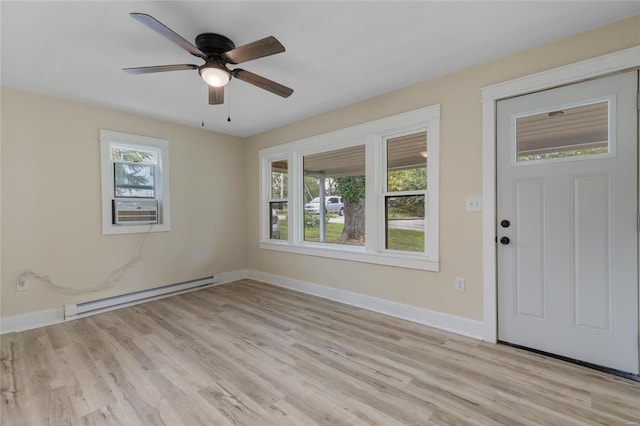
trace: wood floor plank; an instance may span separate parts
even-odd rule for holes
[[[62,424],[79,424],[79,419],[71,404],[68,390],[66,386],[62,386],[51,390],[47,394],[45,424],[55,425]]]
[[[244,424],[248,425],[265,423],[272,424],[273,420],[267,416],[268,411],[254,400],[224,380],[221,380],[216,383],[202,389],[199,392],[204,399],[211,405],[212,409],[219,411],[231,424]]]
[[[166,424],[160,415],[159,409],[155,404],[161,395],[157,395],[151,387],[141,379],[140,375],[134,375],[131,371],[124,368],[113,356],[109,356],[102,359],[96,363],[100,371],[108,378],[108,382],[118,397],[118,400],[126,402],[134,412],[140,424],[157,425],[164,425]]]
[[[0,340],[0,358],[1,362],[0,383],[1,403],[0,412],[3,418],[16,424],[20,414],[26,411],[24,406],[27,401],[23,398],[18,396],[18,389],[23,388],[23,384],[18,381],[23,377],[17,374],[17,360],[15,335],[3,336]]]
[[[491,344],[361,309],[249,280],[245,280],[35,330],[4,335],[0,340],[1,386],[0,425],[178,425],[382,425],[628,425],[640,423],[640,383],[506,346]]]
[[[91,412],[81,418],[81,424],[89,426],[124,426],[141,424],[132,407],[127,402],[117,402]]]
[[[87,404],[89,411],[92,411],[116,402],[116,398],[111,389],[106,382],[104,376],[98,371],[95,363],[91,358],[88,352],[80,343],[73,343],[61,349],[56,355],[62,359],[67,361],[67,372],[74,380],[75,385],[79,388],[78,396],[83,402]]]

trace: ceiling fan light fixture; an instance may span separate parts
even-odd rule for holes
[[[229,82],[230,78],[230,73],[221,66],[217,64],[204,64],[199,70],[200,75],[207,84],[214,87],[223,87]]]

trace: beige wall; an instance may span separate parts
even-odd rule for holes
[[[480,92],[482,87],[638,45],[640,41],[640,16],[632,18],[551,44],[535,48],[434,80],[417,85],[262,134],[249,138],[245,157],[248,173],[247,201],[251,212],[259,212],[258,150],[283,143],[435,104],[441,104],[441,128],[440,273],[428,272],[262,250],[258,248],[258,215],[251,215],[248,236],[249,268],[283,276],[370,295],[446,313],[482,321],[482,282],[481,213],[464,211],[466,196],[481,196],[482,173],[481,154],[481,115]],[[466,293],[454,291],[454,277],[465,277]]]
[[[246,266],[246,212],[244,150],[242,139],[119,112],[37,95],[4,87],[1,93],[2,121],[1,138],[2,226],[1,317],[60,307],[64,304],[241,269]],[[166,139],[170,140],[171,194],[172,231],[149,234],[144,249],[142,262],[129,271],[116,287],[100,293],[77,296],[62,294],[31,278],[28,291],[16,292],[16,279],[25,268],[48,274],[58,284],[80,289],[99,285],[111,271],[125,263],[135,254],[145,234],[101,236],[101,215],[99,133],[100,128]]]

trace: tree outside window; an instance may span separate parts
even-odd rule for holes
[[[316,195],[304,204],[304,240],[308,241],[361,246],[365,245],[365,145],[359,145],[353,147],[304,156],[304,199]]]

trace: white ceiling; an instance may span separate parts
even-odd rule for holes
[[[318,1],[274,2],[155,1],[151,2],[104,1],[58,2],[1,1],[1,85],[100,106],[108,107],[199,127],[203,116],[207,129],[244,137],[258,133],[545,43],[640,13],[640,2],[591,1],[485,2]],[[273,34],[286,48],[287,52],[241,64],[244,68],[295,89],[291,98],[284,99],[235,79],[230,83],[225,105],[206,106],[205,86],[195,70],[141,75],[126,75],[120,68],[127,67],[189,63],[201,64],[199,60],[129,16],[130,11],[148,13],[191,42],[202,32],[217,32],[230,38],[239,46]],[[226,122],[229,99],[232,122]]]

